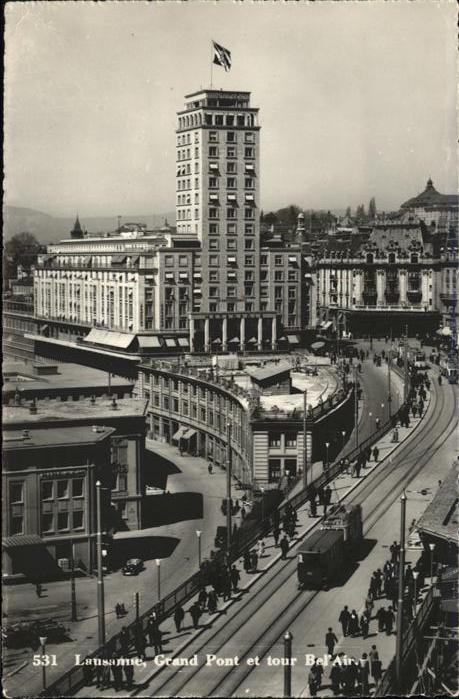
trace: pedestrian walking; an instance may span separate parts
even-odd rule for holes
[[[366,639],[368,635],[369,631],[369,620],[368,615],[364,612],[363,612],[360,618],[360,629],[363,639]]]
[[[393,630],[393,628],[395,621],[395,614],[394,614],[392,606],[389,606],[389,607],[386,613],[385,624],[386,633],[387,635],[391,635]]]
[[[317,505],[316,500],[314,495],[314,498],[311,498],[310,501],[310,513],[311,517],[315,518],[317,515]]]
[[[108,665],[103,666],[102,670],[101,687],[102,689],[109,688],[111,684],[111,671],[110,664],[106,664]],[[103,659],[107,660],[111,659],[108,653],[104,652]]]
[[[286,536],[284,535],[280,542],[280,546],[282,554],[281,558],[284,560],[286,559],[288,550],[289,550],[289,544]]]
[[[374,605],[374,604],[372,596],[368,594],[365,601],[365,611],[370,621],[372,613]]]
[[[275,546],[276,547],[278,547],[279,544],[280,530],[278,526],[275,526],[273,529],[273,535]]]
[[[264,556],[265,552],[265,546],[263,538],[258,541],[258,557],[260,558]]]
[[[354,637],[358,634],[359,630],[359,619],[357,613],[355,609],[353,609],[350,616],[349,623],[348,631],[349,635],[353,636]]]
[[[377,597],[379,598],[382,594],[383,574],[380,568],[378,568],[375,574],[375,577],[376,581],[375,581]]]
[[[123,657],[127,657],[129,651],[130,639],[130,635],[128,629],[124,626],[123,626],[120,633],[119,638],[121,653]]]
[[[182,622],[183,622],[185,614],[183,608],[180,604],[178,604],[175,609],[174,614],[174,621],[177,633],[180,632]]]
[[[104,666],[102,665],[96,665],[95,669],[96,677],[96,688],[100,688],[103,686],[104,674]],[[102,660],[104,656],[103,652],[98,652],[95,657],[100,660]]]
[[[405,585],[410,585],[412,584],[414,579],[413,576],[413,571],[409,562],[408,564],[405,573],[404,580],[405,578]]]
[[[205,611],[207,604],[207,593],[205,588],[203,587],[200,591],[198,597],[198,602],[200,606],[202,611]]]
[[[154,643],[154,639],[155,631],[157,627],[157,621],[155,616],[151,615],[148,620],[147,622],[146,629],[146,634],[148,638],[148,645],[153,647]]]
[[[250,553],[250,568],[252,572],[256,572],[258,568],[258,557],[257,553],[255,549],[253,549]]]
[[[113,682],[114,690],[117,692],[121,690],[123,686],[122,679],[123,674],[121,665],[116,664],[120,657],[115,653],[113,653],[111,659],[114,662],[111,666],[111,670],[113,677]]]
[[[243,567],[245,572],[248,573],[251,567],[250,553],[249,549],[246,549],[243,554]]]
[[[212,614],[216,612],[217,608],[217,595],[215,589],[211,589],[208,596],[208,610],[209,614]]]
[[[322,683],[323,670],[323,666],[318,663],[317,658],[316,658],[311,668],[311,672],[315,675],[316,683],[316,691],[320,690]]]
[[[379,632],[383,632],[385,630],[386,626],[386,611],[385,607],[380,607],[377,612],[376,614],[376,618],[378,623],[378,630]]]
[[[124,673],[126,681],[126,687],[131,690],[134,684],[134,666],[130,664],[128,664],[124,666]]]
[[[198,627],[199,618],[201,614],[201,611],[198,603],[194,602],[192,606],[190,607],[189,612],[191,616],[194,629],[197,629]]]
[[[208,467],[208,473],[211,474],[213,473],[213,466],[211,462],[209,462]]]
[[[382,666],[377,649],[376,645],[372,645],[369,654],[368,653],[370,664],[370,672],[376,684],[378,683],[382,676]]]
[[[369,671],[370,673],[369,661],[367,653],[363,653],[361,658],[359,661],[359,680],[361,692],[361,697],[367,697],[370,695],[369,690]]]
[[[222,580],[223,586],[222,584],[223,596],[223,601],[227,601],[227,600],[231,599],[231,578],[229,573],[227,573]]]
[[[331,668],[329,677],[331,684],[331,688],[334,696],[338,696],[340,693],[341,676],[342,672],[341,670],[341,666],[337,664],[333,664]]]
[[[115,611],[116,619],[119,619],[121,616],[121,610],[120,605],[118,602],[115,606]]]
[[[311,697],[317,696],[317,675],[315,671],[314,672],[312,666],[311,668],[308,675],[308,682],[309,692]]]
[[[362,461],[360,457],[359,456],[356,460],[354,467],[354,474],[356,478],[360,478],[360,473],[362,466]]]
[[[400,546],[395,540],[391,546],[390,545],[391,561],[393,564],[397,563],[399,558]]]
[[[230,575],[232,587],[234,592],[238,591],[238,586],[240,579],[240,573],[238,569],[237,570],[236,565],[232,565]]]
[[[162,653],[162,633],[158,625],[156,625],[153,632],[153,643],[154,651],[155,655]]]
[[[330,656],[334,657],[334,650],[335,646],[338,642],[338,639],[333,631],[331,627],[329,627],[325,637],[325,644],[327,648],[327,652]]]
[[[376,416],[375,421],[376,430],[378,430],[380,426],[380,419],[381,418],[377,417]]]
[[[36,591],[36,594],[38,598],[41,598],[42,594],[42,586],[40,583],[36,583],[35,587]]]
[[[93,683],[93,671],[94,669],[92,665],[83,665],[83,678],[84,686],[88,687],[92,685]]]
[[[348,609],[348,606],[346,604],[340,613],[338,620],[341,623],[343,635],[346,636],[348,635],[349,631],[350,613]]]
[[[379,457],[379,450],[377,446],[375,446],[373,450],[373,457],[375,462],[377,462]]]
[[[442,384],[442,378],[441,373],[438,377],[438,383],[440,387]]]
[[[139,624],[136,629],[135,636],[135,647],[137,655],[143,662],[146,658],[145,649],[146,651],[146,643],[144,634],[141,625]]]

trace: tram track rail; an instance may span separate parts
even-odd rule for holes
[[[457,394],[453,390],[453,410],[442,430],[435,435],[435,428],[441,420],[446,401],[445,392],[435,386],[424,422],[417,427],[417,435],[422,430],[420,437],[414,447],[410,438],[400,446],[390,462],[382,467],[376,467],[344,500],[350,503],[360,501],[363,505],[365,533],[367,535],[393,504],[409,483],[425,466],[455,429],[456,423]],[[157,673],[148,686],[155,692],[149,696],[232,696],[255,668],[244,662],[263,641],[263,652],[257,654],[261,658],[267,655],[275,643],[295,618],[308,607],[321,591],[300,592],[289,596],[281,606],[280,610],[262,631],[249,641],[240,657],[240,665],[219,668],[218,681],[202,678],[203,692],[199,695],[187,689],[191,682],[194,686],[207,666],[200,665],[181,676],[177,671],[159,684],[155,684]],[[245,629],[250,629],[253,619],[296,574],[296,557],[292,557],[280,571],[276,564],[253,585],[263,585],[256,594],[238,609],[223,627],[219,626],[210,636],[204,632],[186,653],[187,657],[204,652],[219,656],[228,642],[234,643],[237,636],[244,636]],[[403,468],[399,477],[388,483],[389,477],[405,464],[408,454],[412,462],[408,468]],[[319,526],[320,520],[297,540],[290,550],[293,551],[298,544],[315,526]],[[380,498],[369,511],[364,503],[373,498]],[[379,488],[385,481],[387,492],[382,498]]]

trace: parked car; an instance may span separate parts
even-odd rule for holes
[[[123,575],[137,575],[144,570],[144,564],[142,559],[136,558],[128,559],[123,567],[122,571]]]

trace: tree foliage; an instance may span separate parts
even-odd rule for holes
[[[12,279],[16,279],[18,266],[21,265],[26,272],[30,272],[31,268],[36,262],[38,254],[44,251],[44,247],[40,244],[33,234],[26,232],[14,235],[4,246],[3,266],[4,284],[6,284]]]

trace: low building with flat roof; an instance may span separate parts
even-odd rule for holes
[[[145,474],[151,465],[151,454],[145,449],[146,421],[145,423],[146,401],[129,396],[121,399],[105,394],[101,396],[65,398],[24,400],[21,395],[21,399],[5,406],[3,413],[3,425],[6,435],[15,430],[28,430],[40,427],[62,431],[67,428],[105,425],[114,429],[110,441],[109,463],[111,476],[110,487],[113,506],[113,528],[118,529],[139,529],[142,523],[142,500],[145,489]]]
[[[102,516],[106,520],[111,482],[110,453],[111,439],[115,432],[114,427],[85,425],[73,426],[35,426],[24,429],[6,429],[3,436],[3,464],[2,479],[3,497],[2,518],[3,578],[25,575],[29,580],[37,582],[48,577],[54,577],[59,568],[67,569],[72,555],[77,567],[91,572],[96,562],[95,538],[96,530],[96,482],[101,481],[103,488]]]

